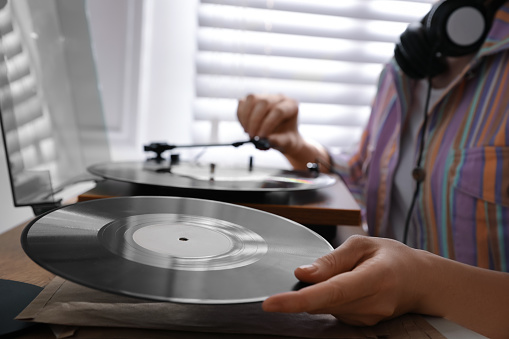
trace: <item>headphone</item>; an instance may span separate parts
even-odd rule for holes
[[[428,77],[432,77],[445,71],[446,67],[445,57],[450,56],[454,57],[463,56],[477,51],[483,43],[490,29],[496,10],[507,0],[495,0],[489,5],[485,5],[483,0],[442,0],[434,5],[421,22],[410,24],[400,37],[400,41],[396,45],[394,53],[396,61],[402,70],[410,77],[416,79],[422,79]]]

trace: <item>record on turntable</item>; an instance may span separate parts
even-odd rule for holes
[[[266,212],[231,204],[208,200],[172,197],[122,197],[88,201],[59,208],[37,218],[26,227],[22,236],[22,244],[25,251],[36,263],[59,276],[83,285],[108,292],[155,300],[188,303],[215,304],[240,303],[260,301],[273,294],[293,290],[299,285],[293,273],[296,267],[309,263],[333,250],[328,242],[308,228],[289,220]]]
[[[336,182],[336,178],[330,175],[313,171],[297,171],[263,168],[234,168],[222,167],[214,164],[204,165],[185,163],[180,163],[176,165],[170,165],[166,162],[147,161],[143,162],[130,161],[132,162],[112,162],[93,165],[88,168],[89,172],[103,178],[132,183],[148,185],[153,185],[196,190],[239,191],[252,192],[296,191],[317,189],[330,186]]]

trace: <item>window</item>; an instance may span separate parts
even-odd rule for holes
[[[236,118],[237,100],[249,93],[281,93],[297,99],[300,104],[300,129],[303,134],[339,152],[350,150],[358,140],[369,115],[371,102],[374,96],[378,77],[383,65],[393,54],[394,44],[409,23],[420,20],[429,10],[433,1],[429,0],[201,0],[198,6],[198,17],[195,96],[193,111],[194,141],[198,143],[217,142],[229,142],[247,139]]]

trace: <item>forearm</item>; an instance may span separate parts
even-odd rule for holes
[[[463,264],[434,255],[423,251],[423,256],[426,268],[423,272],[422,279],[420,286],[424,292],[421,296],[421,300],[415,312],[443,317],[491,338],[509,338],[509,274],[500,272],[483,269]]]

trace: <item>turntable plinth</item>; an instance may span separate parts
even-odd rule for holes
[[[282,192],[226,192],[217,191],[209,192],[203,191],[199,193],[183,189],[148,185],[143,185],[111,180],[103,180],[93,189],[79,196],[79,201],[84,201],[103,198],[127,196],[173,196],[199,198],[227,202],[254,208],[281,216],[302,224],[323,225],[338,225],[361,226],[361,215],[359,206],[343,182],[339,180],[332,186],[311,190]]]

